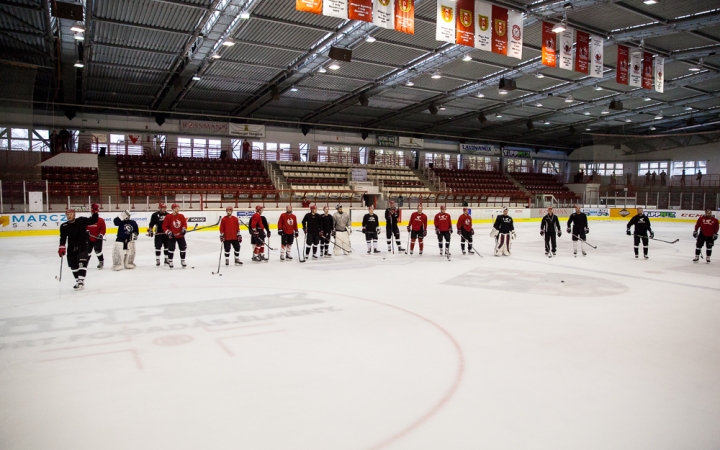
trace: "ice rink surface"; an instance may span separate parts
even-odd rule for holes
[[[674,245],[650,242],[650,260],[635,259],[624,222],[594,222],[587,240],[599,248],[573,259],[570,239],[563,233],[556,259],[545,258],[538,222],[518,224],[511,257],[493,257],[489,224],[475,225],[476,246],[485,258],[460,253],[458,235],[453,235],[451,262],[439,256],[435,235],[428,235],[424,255],[387,254],[384,239],[380,242],[381,255],[367,255],[362,233],[352,234],[353,255],[305,262],[281,262],[274,251],[269,263],[251,263],[247,233],[241,254],[244,266],[221,267],[222,277],[215,275],[220,247],[216,231],[188,234],[188,269],[172,269],[155,267],[151,238],[140,235],[136,270],[110,271],[113,235],[105,245],[106,268],[100,272],[93,256],[84,291],[74,292],[71,273],[66,266],[61,283],[55,280],[59,267],[56,236],[0,238],[2,297],[0,304],[0,448],[4,450],[268,450],[463,449],[634,450],[718,450],[720,439],[720,250],[711,264],[693,262],[692,224],[654,223],[656,238],[681,241]],[[274,233],[269,244],[280,243]]]

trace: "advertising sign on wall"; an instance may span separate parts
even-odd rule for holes
[[[500,155],[500,147],[495,145],[483,144],[460,144],[460,151],[462,154],[481,155],[485,156]]]
[[[234,136],[256,138],[265,138],[265,125],[239,124],[230,123],[229,126],[229,135]]]

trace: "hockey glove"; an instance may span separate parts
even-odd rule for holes
[[[423,232],[422,236],[425,237],[427,236],[427,230],[423,230]]]
[[[513,240],[516,239],[516,235],[515,231],[512,231],[511,233],[511,237]]]
[[[187,231],[185,227],[184,226],[181,230],[181,234],[184,235],[188,232]]]
[[[381,231],[380,227],[377,227],[376,229],[376,233],[379,237]]]
[[[472,235],[476,234],[475,233],[474,229],[471,229],[470,234]]]
[[[132,240],[134,241],[138,239],[138,233],[132,233],[131,237],[131,241]],[[98,238],[100,240],[102,240],[103,235],[99,235]]]
[[[461,231],[459,228],[457,231],[458,236],[459,235],[461,235]]]
[[[626,231],[626,233],[628,236],[632,235],[631,230],[628,228]]]
[[[104,236],[103,234],[99,234],[96,239],[98,240],[102,240],[100,241],[104,240]],[[137,239],[137,238],[138,237],[134,238]]]
[[[220,237],[220,241],[223,242],[225,241],[225,239],[224,235],[221,234],[219,237]]]
[[[566,230],[566,231],[568,234],[571,233],[571,229],[569,226]]]
[[[718,235],[716,232],[713,236],[713,240],[717,240],[718,239]]]
[[[697,238],[699,234],[697,230],[696,229],[693,233],[693,238]]]
[[[557,233],[558,238],[561,237],[562,234],[560,230],[558,230]]]
[[[320,231],[319,234],[320,237],[324,237],[324,232],[322,231]]]
[[[239,234],[241,233],[238,233],[237,238],[238,238],[238,242],[241,243],[242,243],[242,235]]]
[[[589,234],[589,228],[586,227],[584,230],[585,232],[585,234]]]
[[[334,239],[336,235],[336,231],[334,229],[331,233],[331,235]]]
[[[58,251],[59,257],[63,258],[62,257],[66,254],[66,248],[64,245],[60,245]]]
[[[151,237],[151,239],[154,235],[153,231],[150,229],[148,229],[147,233],[147,237]]]
[[[299,232],[297,231],[294,232],[294,237],[297,238],[299,236]]]
[[[278,234],[281,238],[284,235],[283,230],[279,228],[278,230]]]
[[[270,237],[271,235],[271,231],[269,230],[267,230],[267,236]]]
[[[650,231],[649,230],[649,235],[650,239],[654,239],[654,232]]]
[[[407,232],[411,232],[411,228],[409,225],[407,228]]]
[[[171,230],[167,230],[165,233],[169,238],[173,238],[173,234]]]
[[[94,214],[99,212],[99,205],[94,203],[91,206],[91,213]]]
[[[540,233],[541,236],[544,236],[545,232],[544,230],[541,230]]]

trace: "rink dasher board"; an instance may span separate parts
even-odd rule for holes
[[[60,224],[66,221],[65,213],[34,213],[6,214],[0,215],[0,237],[58,235]],[[705,211],[679,210],[651,210],[645,210],[651,221],[695,223]],[[635,213],[635,208],[583,208],[589,220],[628,221]],[[200,227],[216,223],[218,218],[225,215],[224,210],[215,210],[193,211],[180,211],[187,218],[189,230],[196,225]],[[509,214],[517,223],[530,222],[538,222],[546,212],[546,208],[509,208]],[[476,208],[468,207],[469,211],[473,217],[473,224],[491,224],[498,215],[502,214],[502,208]],[[131,212],[133,220],[137,221],[141,234],[146,232],[153,211],[148,212]],[[276,230],[280,215],[286,210],[282,209],[265,209],[264,214],[271,229]],[[357,229],[361,228],[362,218],[367,212],[367,208],[348,208],[351,218],[353,228]],[[114,233],[118,229],[113,224],[113,219],[117,216],[118,212],[108,213],[101,212],[99,216],[105,220],[108,233]],[[253,209],[238,208],[233,213],[248,225]],[[397,225],[405,227],[410,216],[417,208],[401,208],[401,219]],[[428,216],[428,225],[433,225],[434,216],[440,212],[440,208],[424,208],[423,212]],[[574,210],[570,208],[556,208],[555,212],[559,219],[566,219]],[[462,208],[447,208],[446,212],[454,218],[453,225],[462,212]],[[300,222],[309,209],[297,207],[294,211],[301,229]],[[385,227],[384,210],[380,209],[375,211],[380,219],[380,226]],[[217,231],[219,227],[209,227],[198,231]],[[89,213],[79,212],[78,217],[89,216]],[[241,225],[241,231],[246,231],[245,227]],[[330,214],[336,212],[332,207]]]

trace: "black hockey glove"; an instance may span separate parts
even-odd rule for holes
[[[184,235],[188,232],[187,231],[185,227],[184,226],[181,230],[181,234]]]
[[[271,231],[269,230],[267,230],[267,237],[270,237],[271,235]]]
[[[223,242],[225,241],[225,239],[224,235],[221,234],[219,237],[220,237],[220,241]]]
[[[173,238],[173,234],[171,230],[167,230],[165,233],[169,238]]]
[[[626,230],[626,234],[629,236],[633,235],[632,234],[630,229],[629,228]]]
[[[471,229],[470,234],[472,235],[476,234],[475,233],[474,229]]]
[[[461,235],[461,231],[459,228],[457,231],[458,236],[459,235]]]
[[[561,230],[557,230],[557,234],[558,238],[561,237],[562,234]]]
[[[283,230],[279,228],[278,230],[278,234],[281,238],[284,234]]]
[[[154,235],[153,231],[150,229],[148,229],[147,234],[147,236],[152,238]]]
[[[541,230],[540,233],[541,236],[544,236],[545,232],[544,230]]]
[[[363,227],[362,229],[362,233],[365,234],[366,234],[367,230],[366,232],[366,227]]]
[[[697,238],[699,234],[697,230],[696,229],[693,233],[693,238]]]
[[[299,235],[298,231],[295,231],[294,233],[294,237],[297,238]]]
[[[568,234],[571,233],[571,229],[569,226],[566,230]]]
[[[134,241],[138,239],[138,233],[132,233],[131,237],[131,241],[132,240]],[[99,235],[98,238],[100,240],[102,240],[102,235]]]
[[[587,227],[584,229],[585,233],[585,234],[589,234],[589,228]]]
[[[407,232],[411,232],[411,226],[407,226]]]
[[[650,239],[654,239],[654,233],[653,231],[649,231],[649,235]]]
[[[331,233],[331,236],[334,238],[336,236],[336,232],[334,229]]]
[[[716,232],[713,236],[713,240],[717,240],[718,239],[718,235]]]

